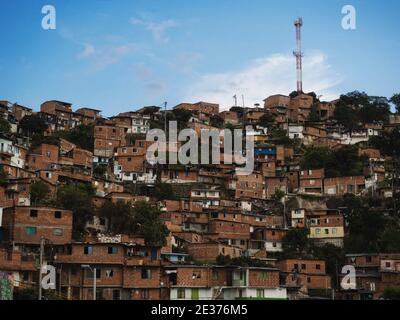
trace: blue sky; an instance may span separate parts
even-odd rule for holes
[[[342,1],[330,0],[278,1],[256,0],[91,0],[80,1],[76,0],[0,0],[0,36],[2,47],[0,54],[0,98],[38,109],[42,101],[55,99],[71,102],[74,109],[83,106],[100,108],[106,116],[122,111],[133,110],[145,105],[158,105],[167,100],[170,108],[180,102],[195,102],[201,100],[219,103],[223,109],[231,106],[233,94],[244,95],[246,104],[250,106],[275,93],[289,94],[295,88],[295,61],[291,53],[295,48],[295,30],[292,21],[298,16],[303,16],[304,91],[314,90],[328,100],[353,90],[361,90],[373,95],[389,96],[400,91],[399,82],[400,21],[398,14],[400,7],[400,1],[352,0]],[[55,5],[57,15],[57,30],[42,30],[42,7],[47,4]],[[344,30],[341,25],[342,16],[341,9],[346,3],[356,7],[357,30]]]

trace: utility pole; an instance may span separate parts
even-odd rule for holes
[[[43,262],[44,246],[45,238],[42,236],[40,240],[40,255],[39,278],[39,284],[38,282],[39,290],[39,296],[38,300],[42,300],[42,270]]]
[[[164,117],[164,131],[166,135],[167,132],[167,102],[164,102],[164,108],[165,112]]]
[[[82,266],[81,264],[81,268],[85,269],[89,269],[91,273],[92,271],[93,277],[93,300],[96,300],[96,296],[97,286],[96,288],[97,282],[97,268],[95,267],[92,268],[91,266],[87,264],[83,264]]]
[[[97,287],[96,289],[97,275],[97,270],[95,266],[94,269],[94,275],[93,280],[94,278],[93,285],[93,300],[96,300],[96,295]]]

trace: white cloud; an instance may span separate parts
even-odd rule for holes
[[[93,45],[89,44],[84,44],[84,48],[82,52],[78,54],[78,58],[80,59],[84,59],[87,58],[95,53],[95,49]]]
[[[124,43],[120,44],[109,44],[103,45],[96,47],[90,44],[84,44],[84,48],[82,52],[78,54],[78,59],[87,59],[90,63],[90,71],[94,72],[103,70],[108,66],[118,63],[120,61],[130,53],[136,50],[135,44],[129,43]]]
[[[245,67],[240,70],[221,73],[207,74],[199,77],[196,82],[190,85],[185,89],[186,95],[182,101],[207,101],[219,103],[222,110],[229,109],[233,102],[233,95],[238,94],[238,101],[241,101],[241,94],[245,95],[246,106],[252,106],[256,103],[261,103],[268,96],[274,94],[288,94],[296,89],[296,79],[295,60],[293,56],[284,54],[274,54],[270,56],[252,61]],[[342,82],[343,78],[339,75],[333,72],[327,61],[327,56],[320,52],[314,52],[304,57],[303,64],[303,85],[304,91],[309,92],[314,91],[319,95],[323,95],[322,100],[332,100],[338,97],[339,93],[335,91],[335,86]]]
[[[159,22],[151,21],[152,20],[142,19],[132,18],[131,20],[131,24],[136,25],[140,25],[145,27],[145,29],[151,33],[155,41],[161,43],[165,43],[169,41],[169,39],[165,34],[168,29],[172,28],[177,26],[177,23],[173,20],[170,19]]]

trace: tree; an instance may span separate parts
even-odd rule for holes
[[[381,151],[382,155],[391,156],[395,156],[395,157],[400,155],[400,132],[399,128],[395,128],[389,132],[383,132],[378,136],[374,136],[369,139],[369,144],[373,147],[378,149]]]
[[[180,130],[187,127],[187,124],[189,120],[192,116],[192,112],[188,110],[182,109],[176,109],[172,110],[173,115],[174,115],[178,125],[178,129]]]
[[[336,105],[334,113],[334,119],[336,119],[339,124],[343,125],[346,129],[351,130],[356,129],[360,123],[372,123],[378,121],[386,122],[388,120],[390,113],[390,107],[388,99],[384,97],[369,96],[364,92],[354,91],[341,96]]]
[[[25,301],[32,300],[37,300],[38,298],[38,293],[36,288],[32,287],[28,288],[19,288],[14,291],[13,296],[13,300]],[[57,290],[43,290],[43,294],[42,299],[45,300],[63,300],[66,298],[61,296],[55,291]]]
[[[176,198],[172,187],[171,184],[160,182],[159,182],[155,184],[154,195],[157,199],[158,200],[173,200]]]
[[[28,135],[30,137],[34,134],[36,134],[43,135],[43,134],[47,128],[47,124],[46,123],[39,115],[35,114],[30,114],[32,115],[27,115],[20,121],[19,126],[23,132],[24,133]]]
[[[266,113],[260,118],[257,124],[262,127],[264,127],[266,128],[274,124],[275,118],[275,116],[274,115],[270,113]]]
[[[367,200],[353,195],[345,195],[343,198],[343,202],[341,206],[344,207],[344,213],[346,221],[348,225],[348,236],[345,237],[345,248],[346,252],[380,252],[380,242],[381,236],[384,231],[387,224],[387,220],[383,214],[373,209]]]
[[[253,267],[267,267],[266,263],[258,259],[256,259],[249,257],[244,256],[232,258],[228,255],[223,255],[221,254],[216,257],[216,264],[222,266],[226,266]]]
[[[39,180],[34,182],[31,186],[30,194],[31,196],[31,202],[34,206],[35,205],[46,203],[47,200],[50,193],[50,189],[47,184]]]
[[[310,246],[310,241],[308,237],[309,230],[305,228],[291,228],[283,238],[282,243],[285,254],[290,255],[295,255],[302,254],[306,252]]]
[[[275,189],[275,192],[273,197],[275,201],[276,201],[280,202],[285,195],[285,192],[280,189]]]
[[[132,225],[134,233],[138,235],[143,236],[147,245],[158,246],[164,246],[166,242],[166,237],[168,236],[169,232],[167,228],[161,218],[161,211],[157,208],[153,206],[146,202],[143,201],[135,203],[133,210],[133,214]]]
[[[89,151],[93,151],[94,145],[94,125],[92,124],[86,125],[82,124],[70,130],[66,131],[58,131],[56,135],[61,138],[73,143],[79,147],[79,148],[84,149]]]
[[[383,299],[388,300],[400,300],[400,287],[386,287],[382,296]]]
[[[337,150],[329,152],[329,156],[325,165],[325,173],[326,177],[351,176],[363,175],[364,162],[362,158],[358,154],[358,148],[355,146],[345,146]]]
[[[400,93],[396,93],[398,94],[395,94],[391,97],[390,102],[394,104],[396,108],[397,113],[400,113]]]
[[[339,124],[343,126],[347,129],[349,130],[353,130],[357,128],[358,126],[358,121],[356,112],[350,107],[346,105],[338,104],[335,109],[333,117],[338,123]]]
[[[395,252],[400,252],[400,229],[398,225],[399,224],[393,223],[395,224],[390,224],[386,227],[381,236],[380,241],[380,251],[390,253]]]
[[[117,234],[124,234],[133,235],[135,231],[135,227],[133,225],[134,221],[132,205],[121,201],[114,203],[110,201],[106,201],[103,205],[99,210],[99,215],[107,219],[108,223],[108,231]]]
[[[320,122],[321,120],[320,116],[318,112],[314,110],[311,110],[311,111],[308,116],[307,119],[308,122]]]
[[[309,170],[313,170],[318,169],[325,168],[326,164],[327,163],[330,156],[330,152],[328,148],[324,147],[311,147],[306,149],[301,159],[300,160],[300,165],[302,169]]]
[[[79,184],[74,185],[66,185],[62,187],[58,190],[57,197],[57,203],[67,210],[72,210],[73,214],[73,229],[75,237],[81,236],[85,230],[86,223],[93,217],[93,210],[92,199],[94,195],[94,190],[91,185]]]
[[[274,142],[277,145],[292,146],[294,141],[289,138],[286,130],[279,128],[273,128],[271,131],[271,138]]]
[[[57,145],[58,147],[59,143],[59,138],[55,135],[48,136],[44,136],[43,134],[36,133],[32,135],[31,147],[34,148],[38,147],[43,144]]]
[[[11,126],[9,122],[5,119],[1,117],[0,118],[0,133],[9,133],[11,129]]]
[[[364,163],[364,159],[359,156],[357,147],[353,146],[344,146],[339,149],[333,151],[325,147],[310,147],[306,149],[300,161],[301,169],[308,170],[325,168],[325,175],[327,178],[343,176],[354,176],[363,174]]]
[[[338,280],[339,266],[343,266],[345,263],[345,253],[343,249],[334,245],[330,243],[328,243],[321,247],[313,247],[313,253],[314,257],[324,260],[326,264],[326,270],[327,274],[331,275],[334,287],[336,287]]]

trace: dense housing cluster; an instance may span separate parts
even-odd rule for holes
[[[398,165],[400,116],[391,112],[388,99],[352,92],[332,102],[321,102],[316,95],[294,92],[290,96],[276,95],[266,98],[263,106],[246,107],[235,106],[223,112],[218,104],[203,102],[178,104],[172,111],[153,106],[104,118],[99,110],[83,107],[73,111],[70,102],[45,101],[38,112],[19,104],[0,101],[0,289],[16,297],[31,292],[34,299],[38,289],[40,251],[44,257],[44,263],[54,265],[57,271],[56,290],[43,293],[47,299],[93,299],[93,282],[96,278],[96,299],[304,299],[309,297],[344,299],[377,299],[395,294],[400,286],[400,249]],[[153,142],[146,140],[146,133],[153,128],[164,129],[165,122],[176,119],[179,129],[192,128],[197,132],[212,128],[242,129],[244,136],[254,136],[255,169],[251,175],[237,175],[234,164],[160,165],[146,161],[146,152]],[[340,285],[344,264],[356,267],[357,288],[344,291]]]

